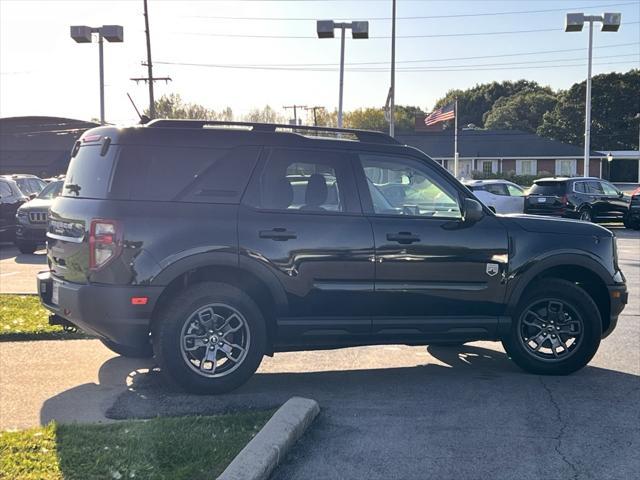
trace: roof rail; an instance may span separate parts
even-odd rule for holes
[[[219,121],[199,120],[186,120],[158,119],[150,122],[145,126],[152,128],[185,128],[194,129],[203,128],[209,126],[234,127],[250,127],[252,131],[265,132],[275,132],[279,130],[287,130],[309,132],[323,132],[339,134],[344,133],[352,135],[359,141],[368,143],[389,144],[400,144],[393,137],[381,132],[366,130],[311,126],[280,124],[248,122]]]

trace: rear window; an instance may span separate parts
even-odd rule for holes
[[[101,146],[99,145],[81,146],[77,153],[70,161],[63,188],[62,195],[67,197],[82,198],[105,198],[108,191],[114,157],[117,152],[117,148],[110,148],[105,156],[100,156]]]
[[[566,182],[535,182],[531,188],[529,194],[532,195],[539,195],[560,196],[564,195],[566,190]]]

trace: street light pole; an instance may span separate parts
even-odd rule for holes
[[[396,29],[396,0],[392,0],[392,29],[391,52],[391,86],[389,110],[389,135],[394,138],[395,128],[395,117],[394,113],[395,109],[395,51]]]
[[[338,123],[338,127],[342,129],[343,123],[343,97],[344,75],[345,39],[345,35],[346,29],[350,29],[352,33],[352,38],[357,39],[364,39],[368,38],[368,21],[340,22],[335,22],[332,20],[319,20],[317,23],[317,34],[319,38],[335,38],[334,29],[340,29],[341,33],[340,73],[339,88]]]
[[[92,43],[94,33],[98,33],[99,57],[99,71],[100,93],[100,123],[105,125],[105,113],[104,70],[104,59],[103,46],[104,40],[111,42],[123,42],[123,27],[118,25],[103,25],[102,27],[74,26],[70,26],[70,36],[78,43]]]
[[[588,72],[586,84],[585,121],[585,131],[584,135],[585,139],[584,146],[584,158],[583,177],[589,177],[590,150],[590,138],[591,116],[591,94],[592,72],[592,58],[593,36],[593,21],[589,21],[588,61]]]
[[[343,98],[344,76],[344,67],[345,45],[345,36],[346,24],[340,24],[341,32],[341,43],[340,66],[339,95],[338,118],[338,128],[342,128],[343,124]]]
[[[103,125],[105,124],[105,116],[104,93],[104,69],[103,46],[103,38],[101,32],[98,32],[99,56],[99,71],[100,93],[100,124]]]
[[[605,13],[601,15],[586,15],[583,13],[566,13],[565,32],[581,32],[585,22],[589,23],[588,52],[588,68],[586,84],[585,114],[584,153],[584,158],[583,177],[589,177],[590,145],[591,111],[592,56],[593,42],[593,26],[594,22],[602,22],[602,32],[610,31],[614,32],[618,31],[621,23],[621,13]]]

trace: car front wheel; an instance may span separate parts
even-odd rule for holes
[[[579,215],[579,219],[586,222],[592,222],[593,220],[591,209],[587,207],[585,207],[580,210]]]
[[[32,254],[36,251],[37,247],[37,245],[33,243],[20,241],[21,242],[17,242],[16,246],[17,246],[19,251],[23,254]]]
[[[599,346],[602,328],[598,307],[587,293],[572,282],[558,279],[544,279],[532,287],[527,295],[521,300],[513,318],[510,335],[502,341],[507,353],[517,365],[526,371],[537,374],[564,375],[572,373],[584,367],[594,356]]]
[[[248,295],[235,287],[224,283],[206,282],[189,287],[166,306],[154,323],[152,329],[152,339],[154,354],[163,373],[169,381],[192,393],[215,394],[224,393],[239,387],[251,377],[261,362],[266,345],[266,326],[260,309]]]

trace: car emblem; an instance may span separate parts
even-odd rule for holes
[[[499,271],[499,265],[494,263],[488,263],[486,266],[486,271],[487,275],[491,276],[495,276]]]

